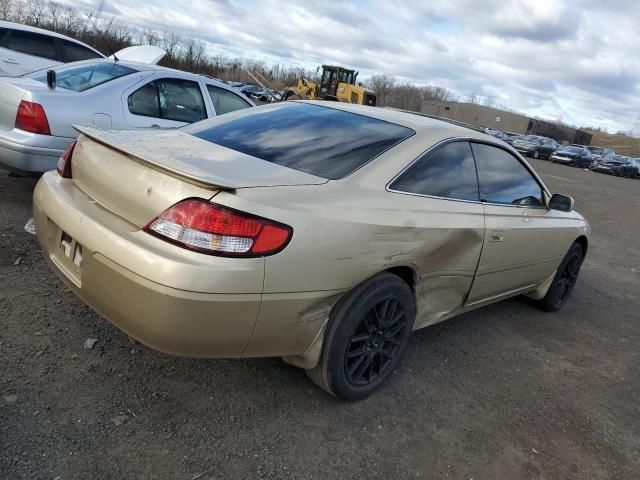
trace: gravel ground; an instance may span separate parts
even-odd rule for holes
[[[334,400],[307,381],[304,372],[274,359],[240,360],[193,360],[170,357],[137,345],[74,298],[49,270],[33,236],[23,229],[30,216],[33,179],[10,177],[0,170],[0,479],[135,478],[161,479],[314,478],[589,479],[636,479],[640,477],[640,183],[532,160],[552,189],[575,196],[578,208],[593,225],[592,245],[573,297],[561,312],[548,315],[515,298],[414,333],[404,363],[386,388],[367,400],[350,405]],[[82,348],[86,338],[98,339],[92,350]]]

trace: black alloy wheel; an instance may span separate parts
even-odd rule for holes
[[[392,297],[382,299],[367,312],[356,327],[351,336],[344,360],[345,375],[348,382],[355,386],[366,386],[387,373],[387,369],[394,365],[394,361],[399,354],[402,341],[402,335],[406,327],[408,316],[396,298]]]
[[[319,361],[315,367],[307,370],[307,374],[312,381],[332,395],[341,399],[351,401],[364,399],[382,387],[397,367],[407,346],[416,316],[414,294],[407,282],[398,276],[388,272],[383,272],[366,281],[344,296],[334,307],[327,325]]]
[[[574,288],[577,281],[584,258],[584,251],[581,245],[576,242],[570,248],[560,265],[545,297],[537,302],[540,307],[551,312],[558,311],[566,302]]]

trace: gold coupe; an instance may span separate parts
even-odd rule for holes
[[[425,116],[393,110],[329,102],[284,102],[232,113],[175,130],[105,130],[77,125],[80,135],[60,159],[57,170],[43,174],[34,192],[34,217],[37,235],[52,267],[75,294],[118,328],[150,347],[171,354],[198,357],[278,357],[307,370],[311,380],[333,395],[350,401],[364,398],[380,387],[398,365],[412,331],[506,298],[525,293],[546,310],[557,311],[571,294],[588,247],[589,224],[573,208],[572,198],[551,192],[516,150],[485,134]]]

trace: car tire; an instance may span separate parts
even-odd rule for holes
[[[570,248],[562,261],[544,298],[535,302],[540,308],[549,312],[554,312],[560,310],[569,297],[576,283],[584,257],[584,251],[582,246],[576,242]]]
[[[415,317],[415,303],[413,293],[407,284],[399,277],[388,272],[384,272],[373,277],[359,286],[340,300],[332,310],[325,335],[320,360],[314,368],[306,370],[308,377],[317,385],[335,397],[343,400],[352,401],[364,399],[380,388],[388,379],[399,364],[408,342],[412,330]]]
[[[534,150],[534,151],[532,155],[532,156],[534,159],[538,159],[540,155],[539,156],[539,152],[538,150]]]

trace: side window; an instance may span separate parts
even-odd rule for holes
[[[449,143],[426,155],[413,164],[405,173],[390,186],[392,190],[454,199],[479,201],[477,172],[469,143],[460,141]]]
[[[196,122],[206,117],[204,102],[198,83],[180,79],[160,79],[148,83],[130,95],[128,99],[128,108],[132,114],[190,123]]]
[[[72,62],[86,60],[96,58],[100,58],[100,55],[95,52],[94,51],[76,43],[65,40],[61,40],[62,42],[63,54],[64,62]]]
[[[179,79],[162,79],[156,81],[159,95],[161,116],[165,119],[189,123],[193,123],[206,118],[206,111],[203,97],[198,82]]]
[[[246,108],[251,107],[251,105],[239,96],[225,89],[211,85],[207,85],[207,89],[210,96],[216,112],[216,115],[219,115]]]
[[[502,149],[485,144],[473,143],[472,146],[477,166],[480,190],[480,199],[485,202],[510,205],[531,206],[538,207],[543,206],[542,188],[522,163],[514,156]]]
[[[58,61],[59,60],[56,48],[55,38],[40,34],[16,30],[11,30],[8,39],[3,40],[3,47],[22,53]]]
[[[128,108],[131,113],[137,115],[160,118],[160,105],[156,83],[155,81],[147,84],[137,90],[128,97]]]

